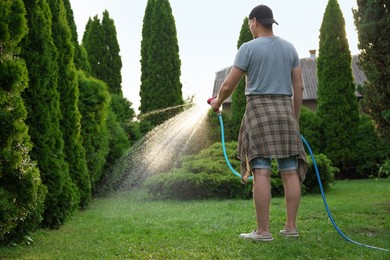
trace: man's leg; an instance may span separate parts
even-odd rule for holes
[[[291,231],[296,231],[296,219],[301,196],[301,187],[298,175],[297,170],[292,170],[290,171],[283,171],[281,174],[283,182],[285,194],[286,208],[287,218],[285,226],[285,229]]]
[[[270,173],[271,173],[269,169],[253,169],[254,176],[253,191],[253,196],[256,213],[257,225],[257,233],[262,235],[266,235],[270,234],[269,215],[269,210],[271,197],[270,178]]]

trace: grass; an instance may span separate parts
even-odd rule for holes
[[[78,213],[58,230],[40,230],[32,234],[30,244],[0,248],[0,259],[390,259],[390,252],[375,250],[359,246],[346,241],[335,231],[328,218],[320,195],[302,197],[299,218],[300,239],[278,237],[278,230],[282,228],[284,223],[284,198],[273,198],[271,208],[271,229],[275,239],[270,244],[243,240],[237,236],[242,232],[249,232],[255,228],[255,221],[253,203],[249,200],[230,200],[180,201],[153,201],[145,199],[146,194],[139,192],[130,192],[94,200],[88,210]],[[390,179],[385,180],[338,181],[326,195],[330,209],[337,224],[348,237],[362,243],[384,248],[390,249]]]

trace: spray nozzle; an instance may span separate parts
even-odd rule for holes
[[[208,104],[211,104],[211,101],[215,99],[217,97],[210,97],[207,101]]]
[[[212,100],[213,100],[217,97],[210,97],[207,101],[208,104],[211,104]],[[217,114],[221,114],[220,113],[219,109],[215,109],[214,112],[216,112]]]

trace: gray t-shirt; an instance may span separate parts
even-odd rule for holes
[[[260,37],[252,40],[241,45],[238,51],[234,62],[234,66],[238,67],[246,72],[247,79],[245,95],[272,94],[279,94],[292,96],[292,89],[291,74],[292,68],[299,66],[299,57],[296,50],[292,44],[285,40],[276,36],[271,37]]]

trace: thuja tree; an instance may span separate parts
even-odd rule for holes
[[[111,94],[111,108],[115,114],[119,123],[120,123],[122,128],[123,128],[131,145],[136,141],[140,139],[141,135],[139,128],[139,123],[132,120],[135,116],[135,112],[133,108],[131,108],[133,104],[126,98],[121,94]]]
[[[110,18],[109,13],[106,9],[103,14],[101,25],[104,35],[104,43],[107,47],[107,56],[103,62],[102,66],[104,69],[104,74],[100,74],[98,78],[104,81],[108,84],[110,93],[117,94],[122,94],[121,84],[122,82],[121,70],[122,68],[122,62],[121,58],[119,54],[120,50],[119,45],[117,38],[117,34],[115,25],[114,20]]]
[[[78,41],[77,27],[74,20],[74,16],[73,11],[71,7],[70,0],[63,0],[66,12],[66,17],[68,25],[71,31],[71,40],[73,44],[74,48],[74,61],[75,65],[78,70],[84,70],[89,76],[91,73],[91,67],[88,60],[87,54],[83,46],[80,45]]]
[[[154,6],[152,2],[148,1],[146,7],[144,15],[143,26],[142,30],[141,53],[141,61],[140,59],[141,67],[141,83],[145,86],[148,82],[149,77],[150,79],[150,71],[148,68],[150,62],[147,57],[149,52],[151,42],[148,40],[151,36],[152,32],[150,21],[147,21],[147,17],[151,17],[153,8]],[[152,129],[153,127],[152,123],[141,116],[140,127],[142,133],[145,133]],[[139,109],[142,113],[148,115],[148,111],[152,111],[152,109],[146,110],[146,108],[142,108],[142,98],[143,92],[147,91],[147,89],[142,91],[142,85],[139,93],[141,98],[141,104]],[[145,103],[144,107],[147,105]]]
[[[82,127],[82,132],[83,144],[85,148],[87,156],[87,163],[91,181],[93,188],[103,174],[104,167],[109,150],[109,134],[107,126],[107,120],[110,97],[106,83],[92,77],[86,76],[84,72],[80,71],[78,73],[78,78],[80,93],[80,102],[79,106],[82,117],[81,123]]]
[[[352,74],[351,63],[351,56],[346,36],[345,23],[340,7],[337,0],[329,0],[324,15],[320,30],[319,55],[317,61],[318,93],[318,115],[321,119],[322,123],[322,150],[332,161],[335,165],[341,168],[345,173],[351,166],[351,162],[354,157],[355,145],[355,140],[359,119],[359,115],[357,101],[355,94],[355,87]]]
[[[26,121],[29,127],[29,134],[34,145],[31,154],[32,159],[37,161],[43,183],[47,186],[48,192],[45,201],[45,207],[43,225],[52,228],[57,228],[74,210],[78,208],[79,198],[77,188],[70,178],[68,165],[65,159],[63,135],[60,129],[60,120],[61,116],[60,103],[60,97],[58,89],[58,69],[57,60],[58,56],[51,32],[51,14],[49,4],[45,1],[36,1],[24,0],[27,12],[26,17],[28,21],[29,33],[22,41],[22,56],[25,60],[29,74],[29,86],[23,93],[23,98],[25,102],[28,113]]]
[[[122,94],[121,84],[122,82],[122,78],[121,74],[122,64],[121,58],[119,54],[120,50],[117,38],[116,28],[114,22],[110,17],[108,11],[104,11],[102,21],[96,16],[89,19],[83,36],[82,43],[86,50],[91,67],[91,75],[107,83],[110,93],[115,94]]]
[[[104,75],[99,75],[99,78],[107,83],[111,96],[111,107],[121,125],[127,134],[129,141],[133,140],[137,135],[137,130],[131,127],[132,123],[131,122],[135,115],[135,111],[131,108],[132,104],[129,100],[123,97],[122,86],[122,75],[121,77],[122,61],[120,55],[120,51],[115,24],[113,19],[111,19],[107,10],[104,10],[103,16],[101,24],[104,35],[104,43],[107,47],[108,53],[107,51],[108,56],[103,61],[103,66],[106,67]]]
[[[78,83],[76,75],[76,68],[74,64],[74,47],[71,38],[71,33],[66,18],[66,11],[64,6],[62,0],[51,0],[49,2],[52,15],[52,31],[54,42],[57,48],[58,54],[58,89],[60,93],[60,106],[62,113],[62,117],[60,121],[61,130],[63,134],[64,142],[64,148],[65,158],[68,163],[70,176],[77,187],[80,195],[80,207],[85,208],[88,204],[91,198],[91,185],[86,160],[84,147],[82,146],[81,129],[80,121],[81,117],[78,107],[79,103],[79,94]]]
[[[354,10],[355,24],[358,31],[359,44],[358,46],[361,51],[359,55],[360,66],[364,71],[367,77],[367,81],[364,85],[362,93],[363,95],[363,109],[368,113],[375,123],[376,129],[382,138],[390,146],[390,72],[388,68],[390,67],[390,48],[388,35],[390,35],[390,6],[389,1],[357,0],[358,9]]]
[[[148,0],[144,15],[141,48],[141,84],[140,91],[141,103],[140,110],[141,114],[145,114],[149,112],[179,106],[183,104],[182,91],[182,85],[180,81],[180,77],[181,73],[180,69],[181,63],[179,56],[179,48],[175,23],[170,4],[168,0]],[[163,122],[177,113],[181,109],[168,109],[166,113],[155,113],[145,118],[150,121],[153,125],[157,125]]]
[[[85,150],[87,167],[89,175],[89,180],[92,191],[97,179],[103,174],[103,167],[106,161],[106,157],[109,151],[108,142],[108,131],[106,122],[109,99],[109,95],[107,87],[105,83],[90,76],[91,74],[91,68],[85,48],[79,44],[78,39],[77,28],[74,19],[73,11],[69,0],[63,0],[66,11],[66,19],[71,32],[71,39],[74,49],[74,61],[77,71],[77,77],[79,96],[78,108],[81,115],[81,135],[83,146]]]
[[[245,112],[246,106],[246,98],[245,93],[246,81],[244,76],[240,81],[234,92],[232,96],[232,122],[231,120],[232,126],[232,134],[233,138],[237,138],[238,136],[242,118]],[[242,25],[239,37],[237,44],[237,49],[244,43],[249,41],[253,39],[253,36],[249,28],[248,23],[248,18],[245,18]]]
[[[105,70],[106,68],[103,61],[108,56],[108,52],[107,47],[104,42],[105,42],[104,37],[104,32],[99,19],[97,15],[88,20],[83,36],[82,41],[82,47],[86,50],[87,54],[88,61],[91,67],[91,75],[99,79],[101,79],[105,74]]]
[[[43,205],[46,192],[46,188],[42,183],[37,165],[30,159],[30,152],[32,146],[25,121],[27,114],[21,95],[22,91],[26,88],[28,79],[26,66],[23,60],[18,57],[20,40],[26,35],[28,31],[24,5],[22,0],[0,1],[0,199],[0,244],[6,244],[12,241],[17,241],[36,228],[42,219]]]
[[[110,60],[109,45],[108,45],[104,28],[100,22],[99,18],[96,15],[93,19],[89,19],[83,37],[82,44],[86,50],[88,55],[88,59],[91,66],[92,76],[103,81],[107,84],[110,93],[111,93],[109,83],[106,81],[109,81],[105,72],[110,65]],[[109,131],[109,152],[106,159],[106,168],[111,167],[115,162],[129,147],[130,143],[122,125],[119,121],[117,114],[114,110],[117,106],[112,106],[111,101],[107,117],[107,124]],[[117,94],[113,93],[111,94],[115,95]]]

